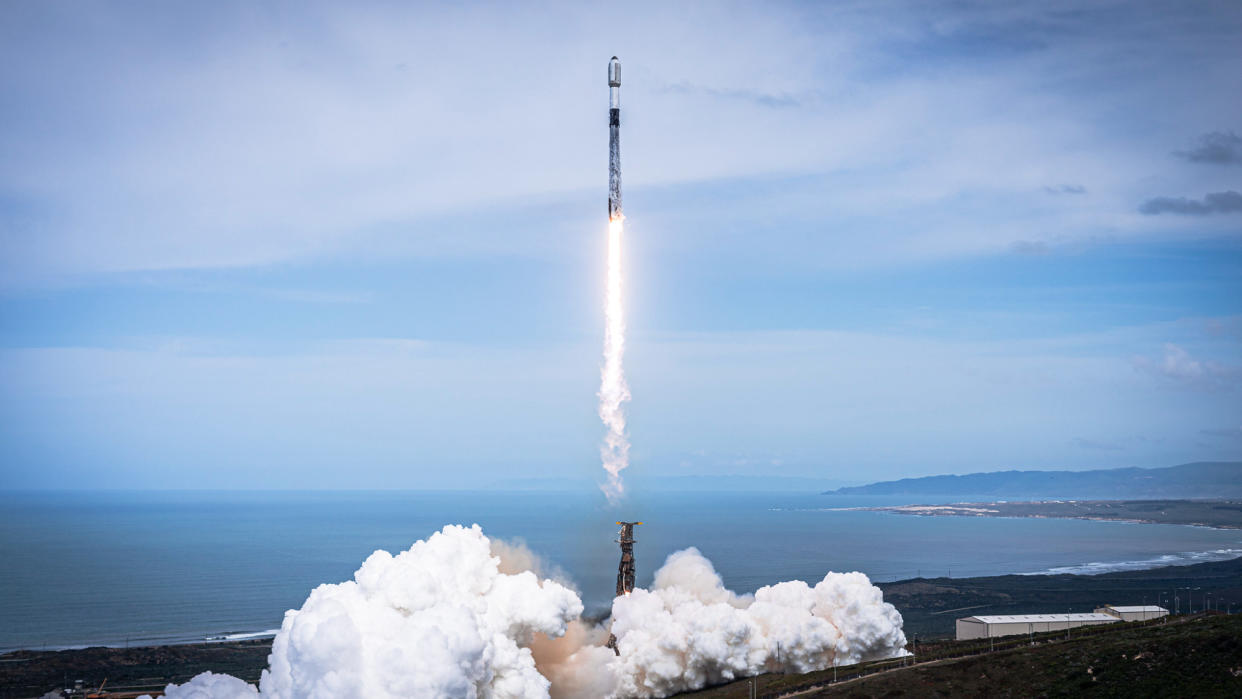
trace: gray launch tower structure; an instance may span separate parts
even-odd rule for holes
[[[635,564],[633,552],[633,545],[635,541],[633,537],[633,527],[642,524],[642,522],[627,522],[617,521],[621,527],[617,541],[621,549],[621,556],[617,578],[616,597],[627,595],[635,588]],[[607,647],[613,649],[615,654],[619,656],[619,648],[616,636],[610,633]]]
[[[634,589],[635,583],[635,565],[633,551],[633,545],[635,541],[633,537],[633,527],[643,522],[620,522],[616,523],[621,526],[618,540],[621,550],[621,556],[617,578],[616,589],[616,596],[626,595]]]
[[[619,219],[622,215],[621,180],[619,141],[620,117],[620,64],[617,57],[613,56],[608,64],[609,108],[609,131],[610,135],[609,162],[609,181],[608,212],[610,221]]]

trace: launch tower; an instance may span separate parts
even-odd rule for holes
[[[617,524],[621,526],[618,542],[621,548],[621,556],[617,579],[616,596],[628,595],[633,589],[635,584],[635,566],[633,552],[633,527],[642,524],[642,522],[624,522],[618,521]],[[610,633],[607,647],[612,648],[615,654],[619,656],[619,649],[616,636]]]
[[[633,537],[633,527],[643,522],[620,522],[616,523],[621,526],[618,540],[621,550],[621,556],[617,578],[616,595],[621,596],[629,593],[633,590],[635,583],[635,566],[633,552],[633,545],[635,541]]]

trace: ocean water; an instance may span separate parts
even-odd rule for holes
[[[617,519],[643,519],[636,531],[638,583],[645,586],[668,553],[694,545],[710,558],[731,589],[744,592],[785,579],[819,580],[828,571],[860,570],[879,582],[920,576],[965,576],[1052,571],[1092,573],[1242,556],[1242,532],[1179,526],[1069,520],[923,517],[835,509],[912,502],[911,498],[838,497],[804,493],[668,492],[635,495],[623,508],[609,509],[597,493],[423,491],[265,492],[112,492],[0,493],[0,650],[178,642],[256,635],[278,628],[285,610],[299,607],[313,586],[349,579],[363,559],[377,548],[397,552],[450,523],[481,524],[488,536],[521,540],[577,583],[589,610],[605,610],[614,588],[618,553],[614,540]]]

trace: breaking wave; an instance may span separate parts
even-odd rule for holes
[[[1161,567],[1220,561],[1228,560],[1242,556],[1242,549],[1225,548],[1207,551],[1174,553],[1146,559],[1109,562],[1093,562],[1082,564],[1054,567],[1034,572],[1022,573],[1026,575],[1054,575],[1065,574],[1088,575],[1151,569]]]

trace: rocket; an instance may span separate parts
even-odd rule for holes
[[[621,184],[619,138],[620,122],[620,64],[617,57],[613,56],[608,64],[609,108],[609,180],[608,211],[610,221],[619,220],[622,216]]]

